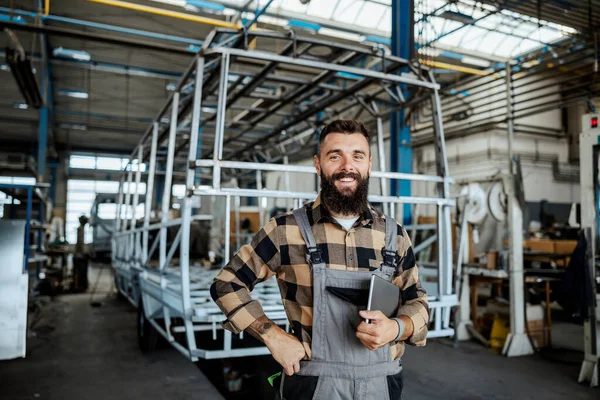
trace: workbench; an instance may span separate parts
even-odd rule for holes
[[[509,281],[509,275],[507,271],[503,270],[495,270],[483,268],[476,264],[463,264],[463,272],[461,290],[461,323],[470,325],[477,331],[479,331],[478,317],[478,305],[479,285],[484,283],[493,285],[493,291],[497,297],[502,297],[502,287],[505,281]],[[524,283],[529,286],[532,286],[545,294],[545,316],[546,322],[544,326],[545,338],[548,347],[552,347],[552,330],[550,301],[551,287],[551,282],[561,281],[564,270],[554,270],[524,269]],[[465,339],[463,336],[458,339]]]

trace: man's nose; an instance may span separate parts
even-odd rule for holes
[[[355,172],[355,169],[352,161],[352,157],[343,157],[342,159],[342,163],[341,167],[342,171],[349,172]]]

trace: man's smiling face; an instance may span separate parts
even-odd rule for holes
[[[349,195],[355,192],[360,182],[370,177],[372,159],[369,146],[365,137],[359,133],[350,134],[340,133],[330,133],[325,138],[320,148],[319,155],[314,159],[317,172],[322,178],[331,181],[341,194]]]

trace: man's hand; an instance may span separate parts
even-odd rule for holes
[[[305,349],[299,340],[294,336],[285,332],[285,331],[276,326],[277,330],[273,329],[265,338],[265,344],[274,358],[284,369],[286,375],[290,376],[300,371],[300,361],[305,357]]]
[[[375,350],[391,342],[397,337],[399,330],[398,323],[395,321],[386,317],[381,311],[376,310],[374,311],[360,311],[359,313],[362,318],[370,320],[370,325],[363,321],[358,325],[356,335],[367,349],[371,350]],[[400,340],[404,340],[412,335],[413,327],[412,321],[406,317],[400,316],[399,318],[404,322],[405,326],[404,332]]]
[[[300,371],[300,365],[299,361],[305,356],[305,349],[299,340],[294,336],[287,333],[275,324],[264,315],[252,323],[248,328],[248,332],[258,339],[264,342],[273,357],[284,369],[285,373],[289,376]]]

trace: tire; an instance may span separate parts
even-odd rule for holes
[[[156,348],[158,333],[146,317],[144,311],[143,304],[140,300],[137,315],[137,332],[138,344],[140,349],[143,353],[147,353],[152,351]]]

